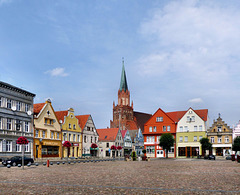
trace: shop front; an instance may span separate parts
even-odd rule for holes
[[[61,158],[61,141],[49,140],[35,139],[34,142],[35,147],[34,148],[34,157],[37,158],[53,158],[51,157]]]

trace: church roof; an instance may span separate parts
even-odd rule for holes
[[[122,91],[123,89],[126,93],[126,90],[128,90],[128,88],[126,76],[124,65],[124,60],[123,62],[122,70],[121,79],[120,86],[119,90]]]

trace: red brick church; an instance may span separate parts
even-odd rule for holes
[[[113,120],[110,121],[110,127],[113,128],[119,128],[119,124],[121,130],[127,130],[125,129],[132,130],[137,130],[140,128],[143,133],[144,129],[144,125],[152,115],[140,112],[137,112],[133,110],[133,100],[130,105],[130,92],[128,88],[126,74],[124,66],[124,62],[123,60],[121,79],[120,83],[120,87],[118,91],[118,103],[116,106],[114,101],[113,103]]]

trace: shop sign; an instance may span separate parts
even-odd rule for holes
[[[44,141],[42,145],[46,145],[51,146],[49,145],[55,146],[59,146],[60,144],[61,143],[55,142],[49,142],[51,141],[47,142],[49,141]]]
[[[73,143],[73,146],[79,146],[79,143]]]

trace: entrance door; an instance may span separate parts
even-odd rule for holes
[[[192,147],[187,147],[187,157],[190,158],[191,153],[190,149],[191,150],[190,148]]]
[[[164,157],[164,153],[163,150],[157,150],[157,157]]]

